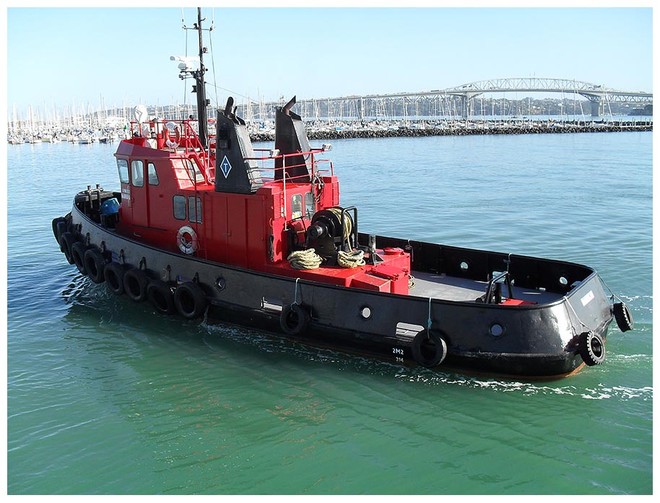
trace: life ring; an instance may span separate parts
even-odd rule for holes
[[[178,231],[177,236],[177,240],[178,246],[182,253],[189,255],[197,251],[198,247],[198,240],[197,235],[195,231],[192,227],[186,225],[181,227]],[[189,239],[185,236],[188,235]]]
[[[174,304],[176,309],[184,318],[193,319],[202,315],[205,310],[208,303],[205,293],[197,283],[193,282],[185,282],[178,286],[174,293]]]
[[[75,242],[75,237],[69,232],[65,232],[59,237],[60,249],[64,254],[69,264],[74,264],[72,253],[72,247]]]
[[[95,247],[91,247],[85,251],[84,257],[84,262],[88,277],[95,283],[102,283],[104,280],[105,259],[99,250]]]
[[[71,247],[71,255],[74,263],[79,272],[83,275],[87,275],[87,272],[84,260],[84,256],[86,251],[85,245],[80,241],[76,241]]]
[[[137,302],[143,301],[146,297],[147,293],[147,289],[149,282],[149,278],[143,270],[135,268],[127,269],[123,276],[123,284],[125,293],[133,300]]]
[[[176,149],[179,145],[181,141],[181,132],[179,127],[177,123],[172,122],[168,122],[163,129],[163,138],[165,143],[169,148]],[[173,141],[171,135],[171,134],[175,135]]]
[[[104,268],[104,278],[107,286],[114,294],[119,295],[123,294],[124,292],[123,278],[126,270],[126,267],[116,262],[109,262]]]
[[[424,329],[417,333],[412,342],[411,347],[413,358],[417,364],[430,368],[434,367],[442,363],[447,355],[447,346],[445,340],[437,331]]]
[[[579,352],[585,363],[589,366],[600,365],[605,359],[606,350],[604,342],[601,336],[591,331],[580,333],[579,340]]]
[[[296,303],[283,307],[280,317],[280,326],[285,333],[289,335],[298,335],[305,331],[311,319],[309,310],[305,307]]]
[[[626,304],[622,302],[613,304],[612,308],[615,319],[618,326],[622,333],[632,329],[634,325],[633,317]]]
[[[156,281],[150,282],[147,288],[147,297],[152,304],[156,309],[156,310],[162,314],[172,314],[176,311],[173,295],[170,286],[164,282],[157,279]]]

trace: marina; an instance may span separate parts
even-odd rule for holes
[[[486,134],[552,134],[606,132],[653,131],[653,118],[643,117],[633,117],[601,118],[596,120],[556,118],[549,117],[535,118],[506,117],[477,120],[439,119],[399,120],[395,119],[363,122],[334,119],[323,121],[305,121],[308,137],[314,140],[359,138],[408,137],[481,135]],[[7,143],[13,145],[27,143],[68,141],[72,143],[87,144],[95,142],[110,143],[126,137],[128,129],[127,122],[119,126],[97,125],[86,127],[64,127],[51,124],[35,127],[9,125]],[[247,127],[251,141],[273,141],[275,136],[274,121],[247,122]]]

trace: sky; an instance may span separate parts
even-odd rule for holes
[[[516,2],[505,7],[486,8],[484,2],[464,2],[452,4],[478,7],[446,7],[447,2],[379,2],[380,7],[350,8],[345,5],[373,5],[369,2],[335,0],[324,4],[344,7],[263,7],[264,2],[249,3],[260,7],[203,7],[206,25],[214,24],[210,40],[206,31],[205,44],[212,53],[206,58],[208,95],[214,105],[223,105],[230,94],[240,103],[246,99],[270,101],[297,95],[301,99],[442,89],[480,80],[513,77],[537,77],[574,79],[623,90],[652,91],[652,11],[650,2],[629,2],[632,8],[600,7],[594,2],[544,2],[552,8],[532,8]],[[9,0],[6,11],[7,37],[6,43],[7,113],[25,117],[29,106],[36,110],[96,110],[101,106],[162,105],[195,101],[190,81],[181,81],[172,55],[195,54],[197,32],[182,30],[182,18],[189,27],[196,19],[195,7],[151,8],[116,7],[84,8],[75,3],[67,7],[48,8],[49,3],[34,4]],[[221,2],[225,5],[246,5],[242,3]]]

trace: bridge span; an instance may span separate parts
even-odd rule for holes
[[[527,77],[529,78],[508,78],[484,80],[448,88],[417,92],[408,92],[327,98],[298,100],[298,107],[303,117],[312,119],[321,117],[352,118],[361,120],[397,116],[456,116],[466,119],[474,115],[474,106],[475,98],[485,95],[512,93],[555,93],[588,103],[592,117],[599,117],[609,103],[628,103],[642,106],[652,104],[654,94],[643,91],[628,91],[615,89],[602,85],[569,79]],[[264,109],[272,110],[278,103],[261,103],[251,102],[239,107],[246,117],[251,118],[257,115],[263,115]]]

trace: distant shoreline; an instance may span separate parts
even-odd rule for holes
[[[586,122],[581,121],[567,122],[526,122],[518,124],[511,124],[457,123],[450,126],[428,126],[423,128],[402,126],[385,128],[361,127],[339,128],[307,127],[306,131],[309,139],[316,140],[351,139],[404,137],[447,136],[510,134],[552,134],[608,132],[643,131],[653,131],[653,125],[652,120],[647,122],[632,121]],[[274,141],[274,132],[251,132],[250,136],[252,141]]]

